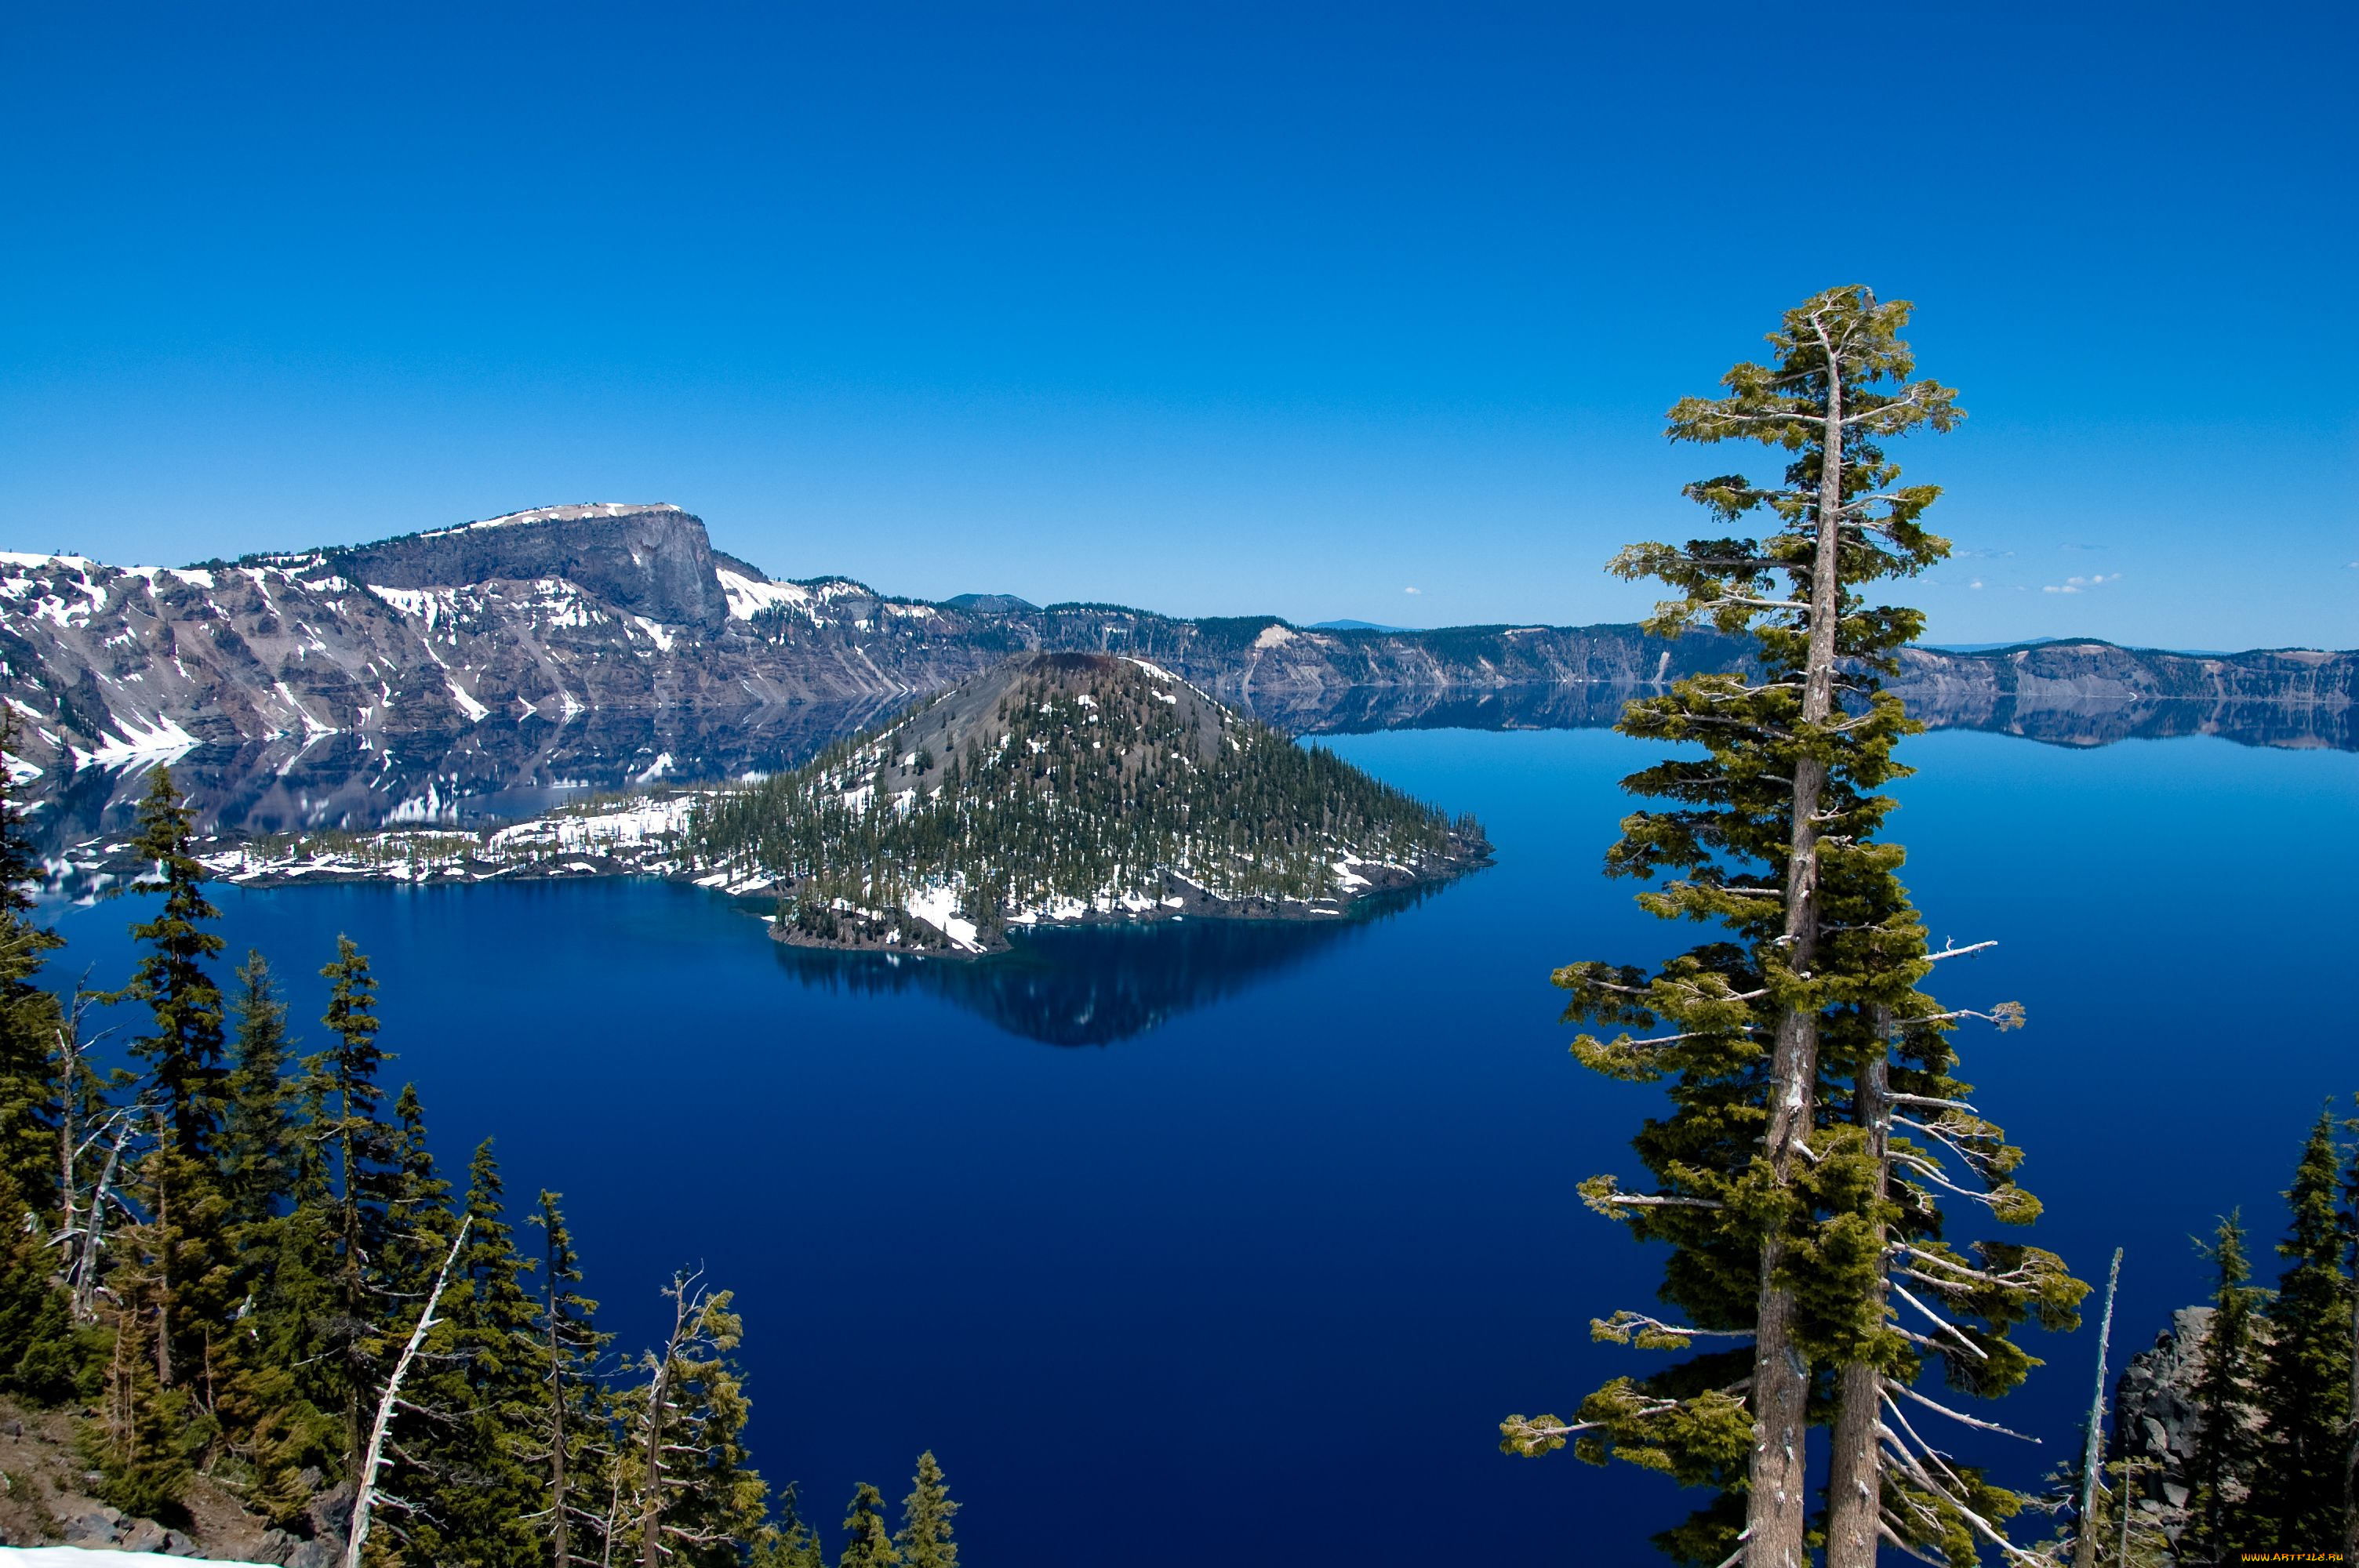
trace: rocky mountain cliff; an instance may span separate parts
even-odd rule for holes
[[[1234,706],[1299,732],[1419,722],[1512,726],[1608,722],[1626,696],[1694,671],[1741,665],[1745,646],[1709,633],[1662,643],[1628,625],[1462,627],[1423,632],[1302,629],[1273,617],[1180,619],[1107,604],[1035,606],[1006,595],[969,595],[940,605],[890,597],[842,578],[779,581],[712,548],[701,521],[675,506],[601,504],[546,508],[401,538],[176,568],[113,567],[80,557],[0,552],[0,686],[22,721],[14,765],[52,794],[71,793],[87,765],[203,753],[202,764],[257,795],[316,773],[319,791],[352,795],[351,774],[370,770],[399,781],[393,811],[497,784],[775,766],[890,708],[941,689],[1021,650],[1118,652],[1154,661]],[[1923,718],[2075,743],[2206,730],[2260,743],[2352,747],[2355,654],[2284,651],[2209,658],[2078,643],[1969,654],[1912,649],[1899,690]]]

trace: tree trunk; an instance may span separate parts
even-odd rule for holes
[[[2073,1568],[2097,1568],[2097,1541],[2093,1532],[2095,1498],[2102,1462],[2103,1409],[2106,1384],[2108,1350],[2115,1292],[2123,1252],[2118,1247],[2112,1260],[2099,1339],[2096,1380],[2086,1427]],[[2127,1499],[2125,1489],[2121,1503],[2126,1510]]]
[[[60,1145],[62,1217],[59,1237],[70,1258],[73,1254],[76,1211],[75,1152],[78,1141],[77,1106],[77,1045],[72,1034],[61,1029],[58,1033],[64,1090],[60,1103]]]
[[[650,1389],[647,1448],[647,1493],[643,1514],[641,1561],[642,1568],[659,1568],[661,1557],[661,1468],[664,1400],[668,1398],[668,1382],[672,1361],[669,1353]]]
[[[1783,1230],[1774,1227],[1763,1239],[1752,1395],[1755,1421],[1745,1537],[1746,1568],[1806,1568],[1808,1365],[1793,1341],[1794,1294],[1780,1281],[1785,1249]],[[1827,386],[1802,714],[1806,728],[1824,723],[1832,709],[1842,499],[1843,418],[1842,367],[1834,347],[1827,342]],[[1765,1148],[1777,1186],[1789,1184],[1797,1152],[1814,1127],[1819,1022],[1816,1009],[1788,1009],[1781,1015],[1772,1065]],[[1809,977],[1818,935],[1818,815],[1828,776],[1825,763],[1813,753],[1796,762],[1786,897],[1785,960],[1799,977]]]
[[[174,1158],[168,1130],[160,1112],[157,1118],[158,1145],[153,1157],[156,1162],[156,1227],[158,1245],[156,1367],[159,1387],[169,1389],[174,1379],[170,1353],[170,1322],[172,1244],[168,1206],[170,1162]]]
[[[393,1369],[377,1410],[364,1457],[358,1468],[351,1527],[343,1560],[343,1568],[361,1568],[375,1497],[375,1485],[391,1421],[397,1406],[398,1389],[436,1319],[434,1314],[465,1239],[473,1217],[462,1217],[461,1226],[412,1332]]]
[[[1877,1440],[1883,1379],[1881,1368],[1869,1362],[1851,1362],[1843,1368],[1830,1470],[1827,1568],[1875,1568],[1881,1526],[1881,1454]],[[1877,1046],[1864,1064],[1855,1097],[1855,1119],[1864,1130],[1868,1155],[1877,1173],[1871,1190],[1880,1203],[1888,1186],[1891,1116],[1888,1045],[1892,1027],[1888,1010],[1878,1008],[1874,1018]],[[1880,1325],[1886,1303],[1881,1268],[1869,1310],[1873,1321]],[[1879,1258],[1886,1240],[1880,1213],[1872,1228]]]
[[[567,1497],[565,1413],[562,1365],[556,1292],[555,1264],[552,1257],[549,1298],[549,1346],[551,1356],[552,1440],[550,1487],[554,1524],[552,1541],[553,1568],[571,1568],[570,1534]]]

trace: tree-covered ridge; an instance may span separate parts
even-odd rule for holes
[[[1335,758],[1235,714],[1154,665],[1120,657],[1071,654],[1026,655],[961,686],[897,720],[833,746],[800,769],[701,802],[690,822],[690,851],[698,860],[792,885],[796,925],[823,940],[875,915],[919,936],[907,914],[919,908],[957,912],[940,924],[964,942],[988,944],[1007,924],[1077,909],[1146,912],[1187,892],[1223,903],[1338,901],[1386,877],[1416,879],[1477,858],[1486,847],[1471,817],[1456,820]]]

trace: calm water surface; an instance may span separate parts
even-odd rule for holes
[[[708,894],[646,882],[219,892],[234,955],[257,945],[288,974],[299,1018],[321,1011],[316,969],[345,930],[376,960],[396,1079],[416,1079],[446,1164],[493,1134],[519,1208],[540,1185],[564,1192],[609,1328],[647,1339],[670,1269],[698,1262],[739,1295],[760,1465],[831,1526],[859,1478],[897,1498],[921,1445],[941,1455],[977,1567],[1234,1563],[1647,1563],[1645,1538],[1685,1511],[1674,1488],[1635,1472],[1499,1456],[1495,1424],[1508,1411],[1568,1412],[1595,1383],[1649,1359],[1587,1342],[1589,1318],[1651,1301],[1656,1260],[1579,1205],[1573,1184],[1602,1170],[1636,1173],[1624,1144],[1656,1097],[1591,1076],[1570,1061],[1549,968],[1573,957],[1656,957],[1684,935],[1640,916],[1595,868],[1627,804],[1614,782],[1649,753],[1607,732],[1413,732],[1333,741],[1351,761],[1490,827],[1499,864],[1414,904],[1332,928],[1207,926],[1046,936],[998,969],[821,959],[778,951],[757,923]],[[2272,1233],[2296,1143],[2327,1096],[2359,1090],[2359,1052],[2343,1013],[2260,1005],[2347,988],[2354,966],[2343,892],[2359,875],[2359,756],[2180,740],[2074,752],[1951,732],[1917,739],[1895,828],[1936,938],[1999,939],[1997,953],[1943,967],[1941,995],[1956,1003],[2025,1002],[2028,1030],[1962,1037],[1980,1103],[2031,1152],[2025,1179],[2049,1204],[2036,1238],[2093,1276],[2123,1244],[2125,1336],[2135,1346],[2204,1286],[2188,1236],[2235,1204]],[[2029,1476],[2063,1456],[2094,1349],[2087,1334],[2041,1346],[2055,1361],[2006,1414],[2049,1440],[2043,1450],[1960,1448]],[[65,965],[118,984],[129,963],[122,903],[67,913]]]

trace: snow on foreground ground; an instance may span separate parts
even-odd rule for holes
[[[21,1564],[26,1568],[133,1568],[136,1565],[198,1561],[227,1561],[60,1546],[33,1548],[0,1548],[0,1563]],[[233,1568],[267,1568],[261,1564],[233,1564]]]

